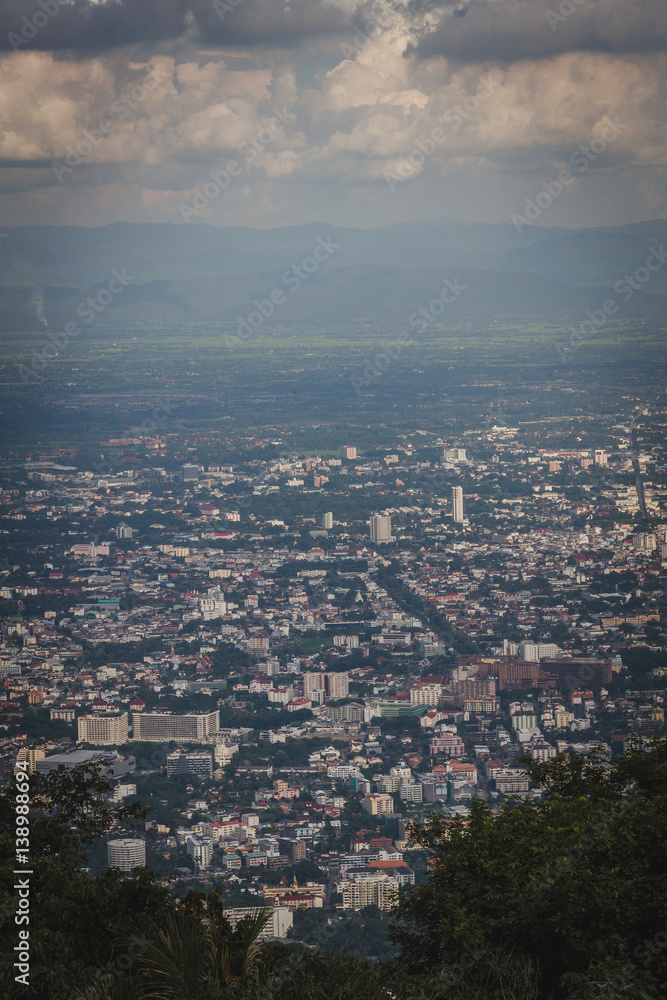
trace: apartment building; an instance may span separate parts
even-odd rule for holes
[[[134,741],[161,742],[172,740],[188,740],[194,742],[212,742],[220,728],[219,710],[209,712],[197,712],[180,715],[164,712],[138,713],[132,712],[132,726]]]
[[[99,746],[108,745],[121,745],[127,743],[129,731],[128,720],[128,712],[118,714],[110,714],[88,715],[81,716],[77,721],[78,735],[78,742]]]

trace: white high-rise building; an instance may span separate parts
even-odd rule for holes
[[[634,550],[638,552],[651,552],[655,550],[657,546],[657,542],[656,535],[652,533],[640,533],[635,535],[633,540],[634,544]]]
[[[370,535],[371,541],[375,544],[381,544],[395,541],[394,537],[391,533],[391,517],[387,515],[376,515],[371,515],[370,522]]]
[[[333,528],[333,516],[332,512],[327,512],[323,514],[321,525],[322,529],[329,530]]]
[[[461,486],[454,486],[452,489],[452,515],[454,523],[462,524],[464,520],[463,503],[463,491]]]
[[[443,453],[443,460],[450,463],[467,462],[466,454],[466,450],[461,448],[446,448]]]
[[[193,742],[213,742],[213,738],[220,728],[219,709],[211,712],[196,712],[179,715],[163,712],[142,713],[133,711],[132,716],[133,739],[137,741],[150,741],[189,740]]]
[[[376,905],[381,910],[386,911],[392,909],[398,900],[399,888],[397,880],[383,873],[379,873],[362,877],[343,880],[340,884],[340,889],[343,899],[343,910],[358,910],[370,905]]]
[[[95,746],[114,745],[121,745],[128,742],[128,713],[104,715],[88,715],[82,716],[77,720],[78,732],[78,742],[87,743]]]
[[[259,937],[261,941],[286,938],[287,933],[293,924],[293,912],[287,907],[272,906],[267,908],[270,915],[268,922]],[[243,917],[250,914],[254,915],[263,911],[261,907],[238,907],[225,909],[225,915],[234,928]]]
[[[227,605],[224,599],[224,594],[218,586],[212,588],[208,588],[207,597],[200,598],[199,605],[202,616],[205,621],[222,617],[227,613]]]
[[[560,647],[553,643],[536,643],[529,641],[524,641],[519,644],[519,654],[522,659],[527,662],[539,662],[540,659],[557,659],[561,651]]]
[[[213,851],[213,847],[211,839],[197,835],[193,835],[187,839],[186,846],[187,853],[192,859],[197,869],[207,868],[211,862]]]
[[[596,465],[603,466],[608,466],[608,455],[604,450],[600,449],[596,449],[594,452],[594,461]]]
[[[134,838],[123,839],[109,840],[107,844],[108,867],[118,868],[129,873],[134,867],[146,867],[146,845],[144,841]]]

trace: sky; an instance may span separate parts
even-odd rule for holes
[[[467,222],[509,222],[523,216],[538,225],[573,227],[617,225],[667,216],[667,135],[665,131],[667,18],[662,0],[156,0],[2,0],[0,26],[0,225],[104,225],[117,221],[271,227],[317,221],[364,228],[451,216]]]

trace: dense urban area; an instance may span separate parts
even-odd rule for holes
[[[411,823],[434,815],[467,821],[474,800],[484,800],[496,814],[510,801],[542,796],[523,766],[525,757],[539,762],[602,745],[617,759],[631,737],[663,735],[667,661],[664,596],[667,559],[666,415],[659,397],[618,396],[608,412],[591,412],[583,390],[557,381],[541,388],[572,407],[549,417],[501,413],[467,425],[455,413],[439,432],[432,413],[421,429],[373,428],[337,447],[294,451],[295,430],[277,424],[250,431],[175,426],[165,417],[81,446],[22,447],[5,452],[0,473],[3,534],[0,722],[2,782],[11,783],[17,765],[39,774],[101,761],[116,804],[138,801],[151,810],[143,822],[117,823],[87,862],[94,875],[109,866],[128,872],[147,865],[176,893],[218,887],[234,921],[261,905],[272,909],[264,936],[330,944],[377,959],[392,956],[386,918],[408,887],[424,882],[428,854],[411,840]]]

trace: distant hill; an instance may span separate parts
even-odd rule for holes
[[[485,320],[496,316],[557,319],[598,308],[618,280],[643,265],[651,248],[667,244],[667,219],[605,229],[569,230],[526,226],[520,234],[512,224],[475,225],[445,219],[422,223],[396,224],[376,229],[348,229],[321,223],[264,230],[236,227],[220,228],[198,223],[188,225],[116,223],[98,228],[37,226],[9,229],[0,244],[0,329],[9,330],[34,329],[45,321],[54,329],[76,319],[76,308],[91,292],[107,286],[113,269],[125,269],[133,282],[105,308],[101,322],[131,325],[146,322],[232,322],[253,310],[253,299],[264,299],[275,287],[284,290],[287,299],[275,311],[275,322],[317,324],[320,328],[352,321],[405,327],[408,315],[438,296],[446,278],[467,288],[443,313],[442,318]],[[623,316],[667,319],[667,269],[664,265],[623,308]],[[281,276],[311,254],[320,237],[337,243],[336,251],[293,291]]]

